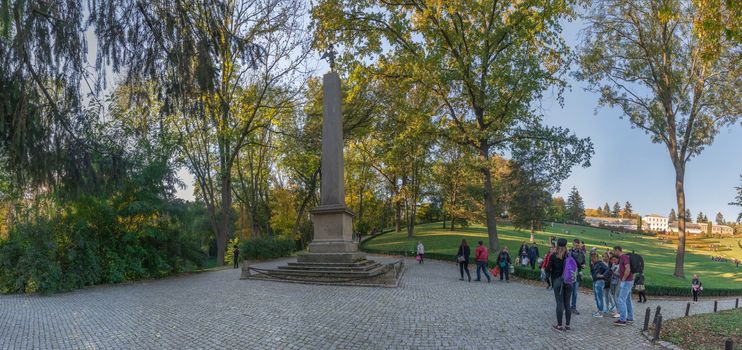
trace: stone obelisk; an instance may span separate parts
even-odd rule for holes
[[[365,258],[365,253],[359,252],[357,244],[353,240],[352,227],[354,214],[346,207],[344,189],[343,126],[341,110],[341,84],[339,76],[336,71],[332,70],[323,76],[323,108],[321,170],[320,205],[310,212],[314,226],[314,238],[307,248],[309,252],[298,256],[298,262],[317,263],[351,263]]]

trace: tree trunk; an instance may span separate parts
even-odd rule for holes
[[[686,212],[684,188],[684,164],[675,164],[676,175],[676,179],[675,183],[677,203],[679,215],[678,216],[678,243],[676,257],[674,277],[675,276],[679,278],[684,278],[684,263],[685,243],[686,237],[685,233],[686,225]]]
[[[534,241],[534,232],[535,220],[531,220],[530,238],[530,243],[533,243]]]
[[[397,199],[396,203],[395,204],[395,212],[396,210],[395,217],[395,232],[401,232],[401,225],[402,215],[401,200]]]
[[[489,154],[489,147],[485,142],[482,142],[483,146],[480,147],[479,154],[480,162],[483,164],[481,170],[484,180],[484,196],[486,216],[487,231],[489,240],[489,247],[491,252],[495,253],[499,251],[499,241],[497,233],[496,220],[496,215],[497,215],[493,201],[493,196],[492,175],[489,167],[490,163]]]
[[[231,190],[231,177],[229,171],[225,171],[222,175],[221,202],[221,215],[217,237],[217,265],[220,266],[224,265],[224,259],[226,251],[227,240],[229,227],[230,213],[232,203]]]

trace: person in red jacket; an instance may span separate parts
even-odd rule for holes
[[[551,290],[552,288],[552,283],[550,274],[546,273],[546,268],[548,265],[550,259],[554,252],[555,252],[556,248],[552,246],[545,256],[540,267],[542,272],[543,278],[547,284],[547,290]]]
[[[477,276],[476,281],[481,281],[480,274],[480,269],[487,278],[488,283],[491,283],[491,278],[487,270],[488,252],[487,248],[483,245],[483,241],[480,240],[478,243],[478,247],[475,250],[475,257],[477,268],[477,272],[476,270]]]

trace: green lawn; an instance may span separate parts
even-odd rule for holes
[[[734,341],[734,349],[738,350],[742,350],[742,309],[728,310],[717,313],[696,315],[670,320],[663,323],[661,331],[661,339],[668,341],[680,346],[685,349],[692,350],[701,350],[722,349],[724,345],[724,341],[726,337],[731,337]]]
[[[742,267],[738,269],[731,263],[711,262],[711,255],[722,255],[721,253],[701,252],[686,252],[685,261],[685,280],[672,277],[675,261],[675,249],[673,243],[663,243],[653,237],[630,234],[612,233],[608,230],[581,226],[556,224],[546,226],[544,231],[536,231],[535,238],[542,256],[546,253],[550,235],[566,238],[571,242],[575,237],[584,240],[589,248],[597,246],[601,252],[620,244],[626,252],[634,251],[644,256],[646,283],[648,290],[650,286],[675,287],[673,292],[657,292],[657,294],[685,294],[685,287],[690,294],[690,281],[693,274],[699,274],[706,292],[710,289],[726,290],[733,289],[739,291],[731,294],[742,295]],[[479,240],[486,241],[486,228],[480,225],[476,225],[454,231],[442,228],[441,223],[417,225],[413,239],[407,239],[405,232],[383,234],[364,243],[364,249],[379,252],[393,252],[413,254],[418,241],[422,241],[425,246],[426,254],[453,259],[462,238],[466,238],[472,247]],[[514,253],[522,242],[529,240],[530,232],[516,230],[511,226],[500,225],[497,232],[501,243],[507,246]],[[733,254],[739,255],[740,249],[735,243],[734,250],[723,252],[729,258]],[[721,294],[730,294],[728,290]]]

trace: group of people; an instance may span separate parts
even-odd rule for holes
[[[613,324],[617,326],[623,326],[634,321],[633,307],[631,298],[633,289],[639,291],[639,302],[647,302],[644,293],[644,276],[640,273],[632,273],[630,265],[629,255],[625,254],[620,246],[615,246],[612,251],[601,254],[595,249],[590,250],[589,261],[589,267],[593,282],[593,289],[597,311],[591,313],[595,317],[603,317],[608,314],[618,319]],[[553,290],[556,302],[556,312],[557,324],[552,327],[556,330],[561,331],[569,330],[572,314],[580,315],[577,309],[577,299],[579,286],[582,278],[582,270],[587,266],[585,244],[577,239],[573,240],[572,249],[567,250],[567,239],[560,238],[545,257],[542,266],[548,288]]]
[[[474,258],[476,265],[476,277],[475,281],[481,281],[481,276],[483,273],[489,283],[492,279],[488,270],[488,265],[489,251],[480,239],[477,244],[474,254]],[[460,278],[461,281],[465,280],[464,273],[470,283],[472,281],[470,272],[468,266],[470,262],[471,250],[466,239],[462,239],[461,243],[458,249],[457,256],[457,261],[459,266]],[[500,280],[509,283],[509,275],[512,262],[509,251],[507,247],[503,247],[495,262],[495,269],[499,271]]]
[[[637,291],[639,303],[646,303],[647,299],[645,292],[645,277],[643,271],[643,259],[640,264],[641,268],[632,267],[631,253],[624,253],[621,245],[601,253],[595,247],[588,252],[584,242],[574,238],[570,249],[567,248],[567,240],[563,238],[550,237],[551,247],[543,258],[539,258],[538,249],[535,244],[530,245],[522,243],[515,258],[515,264],[530,265],[534,268],[537,261],[541,270],[541,278],[547,284],[546,288],[553,291],[556,303],[556,314],[557,324],[552,328],[559,331],[570,330],[571,316],[580,314],[577,309],[578,292],[583,276],[583,269],[588,268],[593,282],[593,291],[596,310],[591,315],[598,318],[607,317],[618,318],[612,323],[617,326],[624,326],[634,322],[632,291]],[[482,241],[478,241],[473,257],[476,264],[476,281],[480,281],[483,273],[488,283],[493,280],[488,270],[489,251]],[[471,258],[471,250],[466,240],[463,238],[457,252],[457,259],[461,281],[472,281],[469,265]],[[500,280],[508,282],[512,260],[507,247],[503,247],[495,261],[495,275],[499,269]],[[698,275],[694,275],[691,286],[693,301],[697,303],[699,294],[703,289]],[[417,247],[418,260],[421,264],[424,248],[421,241]]]

